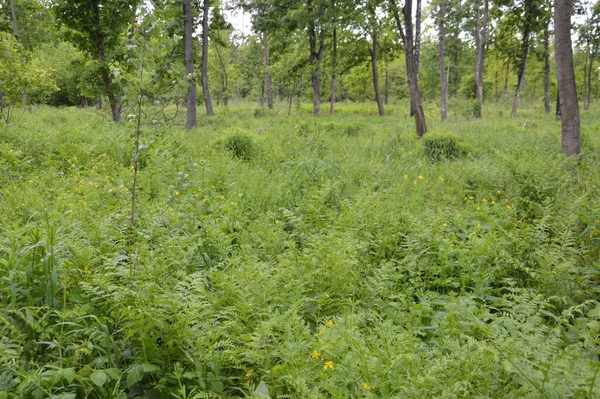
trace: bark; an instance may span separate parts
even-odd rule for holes
[[[196,126],[196,99],[197,95],[196,82],[194,71],[193,46],[193,29],[191,0],[184,0],[184,33],[183,37],[184,45],[184,59],[186,75],[188,86],[186,99],[187,113],[187,129],[191,129]]]
[[[555,118],[556,120],[560,120],[561,115],[560,98],[560,92],[557,87],[557,92],[555,110]]]
[[[562,132],[562,153],[567,157],[579,154],[581,150],[580,145],[580,120],[573,62],[573,54],[571,38],[571,16],[573,8],[573,0],[554,0],[555,42],[555,47],[558,87],[560,95],[560,101]]]
[[[590,52],[590,48],[588,43],[585,54],[585,58],[583,70],[584,70],[583,91],[583,99],[584,109],[586,109],[587,100],[588,92],[588,64]]]
[[[273,109],[272,83],[271,78],[270,72],[269,53],[269,49],[268,40],[266,32],[263,35],[264,54],[265,70],[265,84],[266,88],[267,104],[269,109]]]
[[[390,0],[395,21],[404,46],[407,75],[411,99],[411,108],[414,112],[416,128],[416,132],[419,137],[423,136],[427,131],[425,116],[420,96],[418,85],[418,79],[414,56],[414,51],[412,25],[412,2],[407,0],[402,10],[405,29],[403,29],[402,22],[399,15],[399,11],[395,0]]]
[[[517,88],[514,99],[511,114],[511,118],[516,116],[520,95],[525,83],[525,75],[528,57],[529,53],[531,32],[531,23],[527,23],[524,31],[523,38],[523,42],[521,47],[522,51],[520,63],[519,65],[518,82]]]
[[[224,61],[218,43],[215,47],[217,55],[221,69],[221,95],[224,106],[227,106],[229,98],[228,95],[228,80],[227,69]]]
[[[201,77],[203,92],[205,106],[207,115],[214,116],[214,113],[209,89],[208,66],[208,43],[209,29],[208,24],[209,4],[209,0],[203,0],[202,36],[202,62]]]
[[[588,72],[587,86],[588,84],[587,91],[587,101],[584,102],[584,110],[589,110],[589,108],[591,103],[592,87],[593,67],[594,57],[594,53],[590,54],[590,57],[587,74]]]
[[[378,107],[378,111],[380,116],[384,116],[385,112],[384,111],[383,103],[380,91],[379,82],[378,65],[377,67],[378,47],[377,34],[374,32],[372,35],[372,49],[370,49],[371,62],[372,66],[372,72],[374,89],[375,97]]]
[[[389,72],[387,68],[386,67],[385,76],[385,82],[384,97],[384,101],[385,105],[388,105],[389,99]]]
[[[476,56],[475,71],[476,93],[476,97],[478,106],[475,113],[475,118],[481,118],[481,113],[483,105],[483,99],[484,81],[483,79],[485,51],[487,36],[487,31],[489,8],[489,0],[484,0],[484,6],[483,15],[481,15],[480,6],[480,0],[477,0],[477,7],[476,30]]]
[[[310,55],[309,59],[311,67],[311,80],[313,91],[313,112],[314,116],[318,116],[320,113],[320,108],[321,104],[320,99],[320,66],[324,45],[323,31],[321,29],[318,34],[316,25],[315,27],[314,19],[311,19],[308,26],[308,30],[310,51]],[[307,0],[307,7],[310,17],[313,18],[313,0]]]
[[[550,99],[549,95],[550,77],[550,60],[549,37],[549,30],[547,26],[544,32],[544,60],[545,64],[544,69],[544,98],[545,112],[550,114]]]
[[[421,0],[417,0],[416,3],[415,28],[414,51],[416,74],[417,72],[417,80],[420,72],[420,59],[421,37],[421,33],[422,11]]]
[[[445,121],[447,117],[448,101],[448,87],[447,78],[445,72],[444,54],[445,54],[445,0],[440,0],[439,8],[438,23],[439,54],[438,58],[441,92],[441,117],[442,121]]]
[[[336,76],[337,70],[336,72],[337,66],[337,30],[335,27],[333,30],[333,41],[332,64],[332,74],[331,78],[332,78],[331,88],[330,111],[330,115],[334,115],[335,110],[336,94]]]
[[[19,33],[18,24],[16,16],[15,5],[14,0],[10,0],[10,9],[12,21],[13,31],[15,37],[19,42]]]

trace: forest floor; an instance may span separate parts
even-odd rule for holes
[[[560,155],[560,122],[537,109],[522,109],[514,119],[501,107],[487,106],[482,121],[456,115],[442,125],[436,111],[428,112],[431,133],[417,141],[413,122],[401,106],[388,106],[389,116],[375,117],[376,106],[344,105],[339,106],[336,116],[311,117],[309,108],[269,112],[251,106],[219,110],[214,118],[201,116],[194,131],[183,130],[183,114],[173,123],[143,123],[135,218],[132,214],[134,122],[113,123],[93,109],[35,108],[13,124],[0,127],[0,398],[216,398],[220,397],[289,398],[407,398],[600,397],[600,112],[596,109],[582,114],[582,155],[578,163]]]

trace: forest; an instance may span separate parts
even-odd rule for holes
[[[600,61],[600,0],[0,0],[0,399],[157,398],[600,398]]]

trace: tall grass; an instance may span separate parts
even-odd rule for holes
[[[199,127],[186,133],[183,120],[143,127],[142,144],[147,145],[140,161],[138,209],[135,245],[129,239],[132,127],[126,123],[116,125],[90,109],[37,108],[0,134],[0,398],[253,397],[337,398],[354,397],[598,397],[600,307],[597,301],[600,284],[600,121],[594,112],[582,114],[583,157],[576,163],[560,156],[560,124],[534,108],[511,120],[490,104],[482,120],[468,120],[458,112],[443,126],[430,116],[432,133],[456,138],[469,149],[463,156],[431,160],[413,132],[414,126],[402,104],[390,107],[389,117],[375,117],[371,106],[345,104],[336,117],[311,118],[309,106],[296,108],[290,118],[284,109],[257,113],[252,106],[221,110],[215,118],[200,118]]]

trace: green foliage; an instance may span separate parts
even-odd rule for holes
[[[55,88],[49,74],[48,69],[38,68],[30,65],[25,59],[25,53],[21,45],[8,33],[0,32],[0,87],[2,87],[0,94],[0,121],[3,123],[9,123],[13,117],[15,111],[18,106],[23,105],[25,96],[29,97],[29,99],[36,102],[45,101]]]
[[[237,132],[226,138],[225,144],[225,148],[230,152],[232,156],[247,161],[255,158],[259,151],[259,148],[252,137],[248,134],[244,132]]]
[[[470,152],[466,146],[461,143],[459,138],[455,135],[451,134],[433,133],[434,134],[429,134],[422,139],[423,150],[428,159],[432,162],[447,160],[452,160],[466,156]]]
[[[600,244],[600,160],[592,151],[600,146],[597,111],[582,115],[587,155],[577,164],[562,159],[556,121],[525,110],[517,119],[498,118],[473,122],[460,119],[431,127],[447,132],[416,139],[409,125],[407,106],[388,106],[395,116],[370,117],[362,105],[339,104],[339,115],[321,120],[272,114],[253,119],[254,105],[245,105],[204,120],[192,134],[183,128],[183,115],[171,124],[143,123],[144,166],[139,170],[138,224],[131,230],[131,124],[111,124],[102,114],[90,109],[37,107],[16,125],[0,131],[0,397],[183,398],[288,397],[292,398],[493,397],[599,397],[600,310],[598,303]],[[452,162],[430,162],[423,152],[425,138],[452,137],[455,147],[477,148],[477,156],[455,157]],[[231,158],[251,153],[254,161],[244,163]]]

